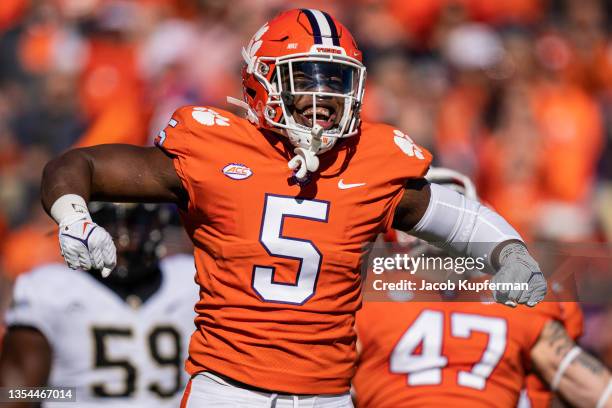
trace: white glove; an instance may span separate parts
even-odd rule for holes
[[[502,250],[499,257],[501,267],[499,269],[492,279],[492,283],[528,283],[528,290],[498,290],[493,293],[496,301],[514,307],[518,304],[526,304],[532,307],[543,300],[547,291],[547,283],[537,263],[528,252],[524,245],[517,243],[512,243],[505,246]]]
[[[114,268],[116,264],[116,248],[110,235],[106,230],[94,223],[91,219],[85,218],[71,221],[60,224],[59,233],[60,250],[68,266],[73,269],[81,269],[85,270],[94,269],[101,270],[102,276],[107,277]]]
[[[83,199],[76,195],[70,194],[62,197],[55,202],[51,209],[51,214],[59,224],[59,240],[61,253],[70,268],[87,270],[92,269],[100,270],[103,277],[107,277],[116,266],[116,249],[110,234],[104,229],[93,222]]]

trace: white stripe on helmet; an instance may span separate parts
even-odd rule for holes
[[[327,20],[322,12],[318,10],[314,9],[308,9],[315,17],[320,29],[322,41],[322,45],[329,46],[334,46],[332,38],[331,39],[332,33],[331,28]]]

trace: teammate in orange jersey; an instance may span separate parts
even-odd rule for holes
[[[284,12],[263,26],[243,51],[243,100],[231,100],[246,109],[246,119],[215,108],[191,106],[179,108],[156,140],[157,147],[105,145],[71,151],[47,164],[42,183],[42,203],[59,225],[60,248],[69,266],[85,269],[94,268],[107,275],[114,267],[115,248],[109,235],[92,221],[85,207],[86,199],[177,202],[186,228],[195,245],[196,281],[200,286],[200,300],[196,306],[197,317],[186,366],[192,377],[184,395],[184,406],[191,408],[230,404],[253,407],[281,406],[351,407],[349,389],[356,359],[354,317],[361,302],[359,265],[367,243],[392,226],[433,241],[444,242],[460,253],[489,259],[493,282],[511,284],[513,291],[501,288],[494,293],[498,301],[513,306],[519,304],[536,305],[545,295],[547,282],[516,231],[495,213],[453,191],[423,180],[432,156],[399,130],[387,125],[361,122],[359,117],[365,74],[360,52],[347,28],[320,10],[298,9]]]
[[[360,347],[359,365],[353,383],[359,408],[412,407],[516,407],[521,391],[525,386],[528,399],[523,395],[520,407],[546,407],[551,401],[550,389],[537,383],[539,378],[557,390],[576,407],[612,407],[612,381],[608,369],[573,343],[581,330],[581,313],[574,302],[546,302],[526,311],[520,311],[489,302],[397,302],[389,301],[367,302],[357,314],[357,329]],[[430,181],[451,185],[473,199],[477,199],[473,185],[467,177],[447,169],[431,169],[427,176]]]

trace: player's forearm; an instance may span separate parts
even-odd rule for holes
[[[121,144],[109,144],[73,150],[50,162],[44,170],[41,193],[43,206],[60,227],[59,236],[61,252],[69,267],[76,269],[98,269],[104,277],[108,276],[116,265],[116,249],[109,233],[92,220],[86,204],[89,199],[120,202],[163,202],[186,203],[185,196],[180,179],[174,169],[173,160],[156,147],[143,147]]]
[[[531,256],[517,231],[498,214],[482,205],[476,200],[468,198],[451,189],[435,184],[431,184],[412,188],[407,187],[404,197],[396,211],[393,226],[431,243],[445,250],[480,260],[485,266],[484,271],[494,275],[492,282],[496,284],[504,284],[493,291],[496,301],[511,306],[522,304],[533,306],[543,299],[546,293],[546,283],[538,264]]]
[[[582,407],[612,408],[612,397],[606,397],[604,393],[612,378],[610,372],[602,363],[579,347],[568,335],[560,323],[554,321],[548,323],[542,332],[540,338],[532,350],[531,354],[534,365],[553,390],[558,392],[573,406]]]
[[[490,265],[489,272],[493,272],[499,268],[501,250],[510,243],[523,241],[518,232],[499,215],[476,201],[468,198],[448,188],[435,184],[431,184],[424,189],[418,204],[419,211],[412,210],[410,222],[406,222],[406,216],[399,227],[405,230],[410,226],[410,233],[420,238],[454,252],[474,257],[484,257]],[[414,198],[405,203],[405,207],[414,206]],[[423,201],[427,198],[425,207]]]
[[[597,405],[611,379],[609,371],[596,359],[583,350],[574,363],[569,366],[558,386],[557,390],[563,397],[566,400],[576,407],[598,407],[612,408],[612,398],[608,396],[601,406]]]

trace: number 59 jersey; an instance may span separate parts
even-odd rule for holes
[[[33,327],[44,335],[53,350],[49,386],[75,387],[77,407],[175,407],[179,405],[182,391],[187,381],[183,368],[187,353],[188,341],[194,329],[194,305],[197,299],[197,289],[193,282],[195,272],[192,256],[176,255],[162,260],[160,265],[163,275],[160,289],[139,307],[131,307],[115,293],[85,272],[67,268],[63,263],[43,266],[19,277],[15,285],[13,303],[7,314],[7,325]],[[45,403],[44,407],[65,406],[63,403]]]
[[[174,166],[189,196],[188,208],[182,213],[184,223],[194,243],[197,274],[201,300],[196,306],[198,330],[192,338],[187,369],[192,374],[209,369],[240,382],[264,389],[295,394],[331,394],[348,392],[354,369],[355,354],[354,314],[360,305],[360,264],[365,245],[390,226],[395,208],[402,197],[406,179],[424,177],[432,157],[400,131],[386,125],[362,123],[360,134],[339,141],[333,149],[319,156],[320,166],[308,184],[300,187],[287,165],[294,149],[283,136],[258,129],[245,119],[217,109],[189,106],[178,110],[155,143],[174,159]]]

